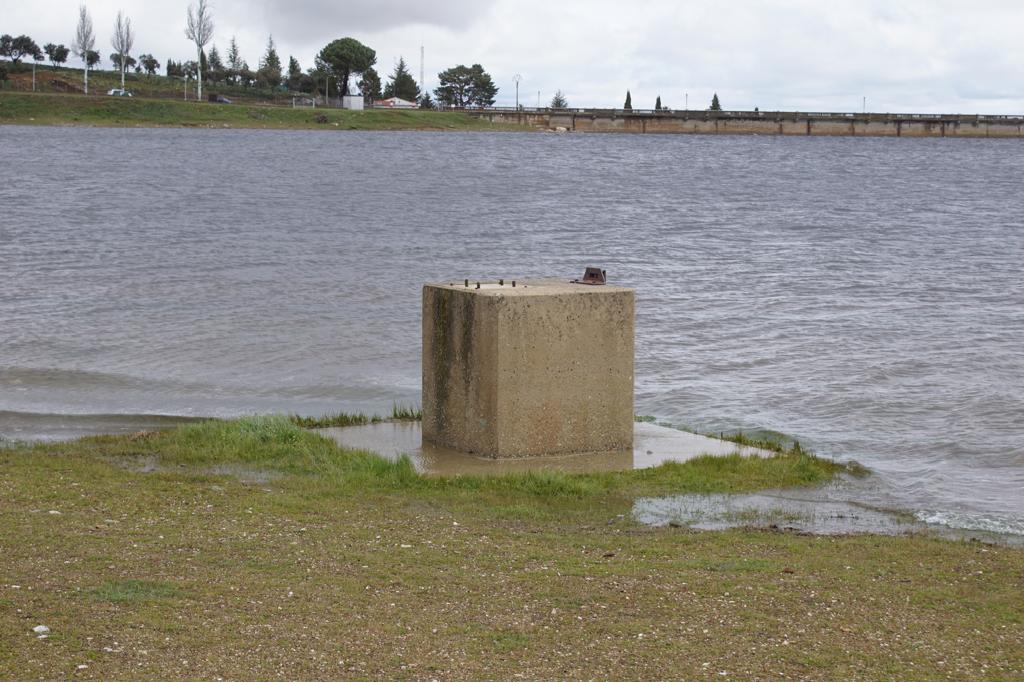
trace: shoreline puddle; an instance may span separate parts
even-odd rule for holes
[[[642,524],[657,527],[672,525],[701,531],[717,531],[735,528],[759,528],[819,536],[862,534],[897,535],[924,535],[953,540],[972,540],[1024,548],[1024,535],[978,528],[956,527],[922,518],[922,514],[908,511],[882,509],[837,496],[830,498],[829,491],[836,492],[836,484],[817,489],[772,490],[754,493],[696,494],[638,498],[633,504],[633,519]]]

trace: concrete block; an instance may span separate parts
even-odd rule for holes
[[[423,369],[422,390],[423,438],[426,442],[481,456],[511,458],[631,449],[633,440],[634,330],[634,291],[610,285],[590,286],[559,281],[505,282],[504,287],[497,283],[465,284],[427,284],[423,290]]]

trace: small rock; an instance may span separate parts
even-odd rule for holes
[[[616,554],[616,553],[612,551],[608,551],[610,552],[605,552],[603,555],[604,558],[611,558],[617,555]]]
[[[32,629],[34,633],[41,635],[49,634],[51,631],[49,627],[44,625],[37,625]]]
[[[61,515],[61,512],[57,510],[50,510],[49,509],[48,514],[53,515]]]

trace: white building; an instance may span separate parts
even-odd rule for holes
[[[377,100],[373,103],[375,108],[415,109],[418,108],[417,103],[406,100],[396,97],[392,97],[381,100]]]
[[[364,110],[364,97],[361,95],[345,95],[342,99],[342,109],[359,110]]]

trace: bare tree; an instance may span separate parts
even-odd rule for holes
[[[125,71],[127,64],[129,54],[133,47],[134,37],[130,19],[124,16],[122,10],[118,10],[112,42],[113,47],[119,56],[119,62],[121,74],[121,89],[124,90],[125,84]]]
[[[201,65],[203,58],[203,48],[212,39],[214,27],[209,5],[207,0],[198,0],[198,4],[189,5],[187,16],[187,23],[185,34],[197,47],[197,64]],[[197,82],[198,82],[198,99],[202,101],[202,77],[201,66],[199,67]]]
[[[80,5],[79,20],[76,29],[76,33],[72,45],[72,52],[85,63],[84,76],[84,93],[88,95],[88,82],[89,60],[90,53],[94,52],[95,42],[95,37],[92,20],[85,5]]]

